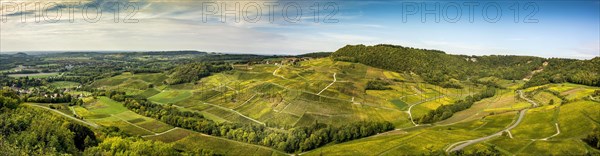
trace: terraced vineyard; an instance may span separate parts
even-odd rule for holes
[[[585,118],[577,115],[583,109],[599,111],[598,103],[582,99],[599,88],[570,84],[556,84],[524,89],[525,94],[541,106],[535,108],[527,100],[520,98],[516,89],[525,83],[521,81],[511,81],[490,77],[481,79],[481,81],[491,81],[501,85],[504,89],[497,90],[496,96],[476,102],[472,107],[457,113],[445,120],[429,125],[418,125],[414,120],[443,105],[450,105],[457,101],[481,91],[485,86],[473,83],[463,82],[464,89],[445,88],[425,83],[418,75],[399,73],[375,68],[356,63],[334,61],[328,58],[304,61],[294,65],[286,64],[235,65],[232,71],[215,74],[193,83],[172,86],[163,86],[155,81],[145,81],[127,74],[117,76],[98,81],[97,86],[103,88],[120,88],[130,94],[145,97],[155,103],[175,106],[183,110],[197,112],[216,122],[253,123],[282,128],[288,127],[307,126],[315,122],[320,122],[335,125],[351,121],[387,121],[395,124],[395,131],[346,143],[331,145],[301,154],[379,155],[430,154],[443,151],[464,141],[493,134],[507,127],[517,118],[517,111],[529,108],[521,122],[514,128],[502,135],[465,148],[464,153],[492,147],[506,154],[526,154],[527,148],[556,147],[567,145],[564,150],[578,154],[595,152],[578,139],[598,126],[590,122],[580,124],[576,130],[562,120]],[[151,136],[155,140],[165,140],[169,142],[184,142],[204,136],[188,131],[177,130],[158,136]],[[366,88],[368,81],[389,81],[388,90],[370,90]],[[157,87],[134,90],[122,89],[136,84],[155,84]],[[143,75],[144,79],[160,80],[166,77],[159,74]],[[202,144],[194,146],[208,147],[212,149],[214,145]],[[549,151],[549,154],[566,154],[559,151]],[[598,120],[600,116],[589,116]],[[569,115],[562,115],[569,111]],[[570,134],[577,136],[564,136]]]
[[[123,86],[134,86],[139,83],[138,77],[125,74],[102,80],[95,84],[101,88],[114,88],[124,90],[129,94],[144,96],[155,103],[166,104],[172,104],[186,110],[197,111],[219,122],[252,122],[280,127],[290,127],[308,125],[317,121],[335,125],[349,120],[354,121],[368,120],[393,122],[398,128],[405,128],[413,126],[409,114],[416,118],[442,105],[452,104],[453,102],[479,90],[475,85],[466,89],[448,89],[424,83],[416,75],[404,74],[383,70],[355,63],[335,62],[330,59],[316,59],[302,62],[298,65],[274,65],[236,66],[235,70],[217,74],[207,77],[193,84],[187,84],[175,87],[171,86],[161,89],[157,87],[144,90],[128,90]],[[391,90],[365,90],[366,83],[372,80],[390,81]],[[148,79],[160,79],[161,75],[142,75]],[[148,97],[148,92],[155,93],[161,92]],[[153,83],[145,81],[140,83],[148,84]]]
[[[91,128],[98,136],[110,141],[115,135],[123,139],[163,143],[166,148],[192,155],[364,155],[429,155],[452,154],[483,155],[573,155],[600,154],[598,150],[585,141],[600,128],[600,87],[563,82],[530,86],[536,78],[536,70],[524,80],[508,80],[493,74],[461,77],[455,74],[443,75],[442,79],[433,79],[426,74],[377,68],[353,61],[345,61],[335,57],[311,58],[296,58],[276,57],[254,62],[226,62],[192,63],[168,67],[163,71],[129,70],[112,73],[101,70],[94,78],[63,72],[64,77],[50,77],[37,87],[25,88],[15,88],[17,97],[26,101],[25,106],[43,109],[74,122]],[[541,64],[539,68],[545,68],[547,64],[535,58],[524,57],[521,63],[535,63],[531,59]],[[12,79],[11,82],[26,81],[20,85],[38,83],[38,79]],[[12,92],[6,91],[1,96],[13,96]],[[98,144],[97,148],[108,147]],[[478,68],[485,65],[472,65]]]

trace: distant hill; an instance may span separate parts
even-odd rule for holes
[[[298,55],[296,56],[301,57],[306,57],[319,58],[328,57],[333,53],[331,52],[312,52],[314,53],[309,53]]]
[[[205,55],[209,53],[205,52],[195,51],[190,50],[188,51],[159,51],[141,52],[129,52],[123,53],[121,54],[132,55]]]

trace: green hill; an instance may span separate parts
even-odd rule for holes
[[[441,51],[406,47],[391,45],[378,45],[374,46],[354,45],[348,45],[331,54],[332,59],[343,61],[356,62],[375,67],[403,73],[409,73],[413,72],[422,76],[426,82],[433,84],[441,84],[448,87],[452,87],[451,79],[465,80],[469,79],[493,76],[505,79],[514,80],[518,80],[522,79],[533,70],[541,66],[543,62],[544,58],[525,56],[501,56],[497,55],[489,56],[476,56],[454,55],[447,54]]]

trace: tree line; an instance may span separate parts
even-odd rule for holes
[[[223,71],[232,70],[231,65],[226,63],[191,63],[175,67],[169,74],[171,75],[169,79],[165,80],[165,83],[170,85],[177,84],[194,82],[199,80],[202,78],[209,76],[213,73],[217,73]]]
[[[387,85],[389,85],[392,83],[381,80],[369,80],[365,88],[365,90],[388,90],[393,89]]]

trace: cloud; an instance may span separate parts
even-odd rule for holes
[[[0,51],[92,50],[140,50],[144,51],[193,49],[210,51],[273,54],[294,54],[318,51],[333,51],[348,44],[374,44],[387,43],[431,49],[438,49],[457,54],[521,54],[570,57],[575,55],[587,58],[597,56],[600,42],[595,42],[579,45],[573,42],[586,41],[587,37],[565,30],[573,30],[568,26],[558,28],[556,23],[538,23],[534,25],[504,26],[499,30],[496,25],[471,23],[464,25],[425,24],[401,23],[389,15],[401,16],[398,10],[380,10],[379,6],[390,9],[390,5],[397,2],[377,1],[349,1],[333,0],[339,10],[334,17],[339,23],[324,23],[324,17],[330,12],[320,12],[319,21],[314,23],[315,17],[310,7],[316,2],[323,8],[326,1],[295,1],[257,0],[244,1],[202,0],[198,1],[184,0],[87,0],[76,3],[70,0],[60,1],[53,1],[52,5],[46,8],[50,16],[55,15],[55,11],[62,11],[63,15],[61,21],[51,22],[44,18],[38,23],[31,19],[41,14],[31,11],[16,12],[13,7],[4,4],[18,3],[30,9],[35,7],[35,0],[2,2],[0,16],[8,21],[0,25]],[[235,6],[235,2],[242,8],[247,5],[259,4],[263,8],[259,11],[252,8],[243,13],[249,16],[262,15],[259,21],[244,20],[243,16],[239,22],[235,22],[233,15],[228,14],[226,18],[227,22],[223,24],[221,14],[207,14],[203,13],[204,4],[217,4],[220,10],[224,3],[228,8]],[[285,4],[298,3],[303,11],[299,23],[287,22],[284,13]],[[87,17],[82,15],[81,7],[99,7],[104,9],[101,20],[92,22],[87,18],[94,17],[94,10],[90,10]],[[134,8],[119,8],[119,19],[115,22],[116,10],[109,5],[116,2],[135,5],[138,10],[131,14]],[[598,30],[578,29],[584,31],[596,41]],[[280,4],[270,13],[264,3],[276,3]],[[68,15],[68,6],[76,7],[72,19]],[[521,30],[513,33],[500,32],[503,30]],[[132,21],[125,18],[130,15],[134,15]],[[21,23],[21,17],[25,17],[27,21]],[[289,12],[293,16],[293,6]],[[543,29],[549,27],[557,29]]]

